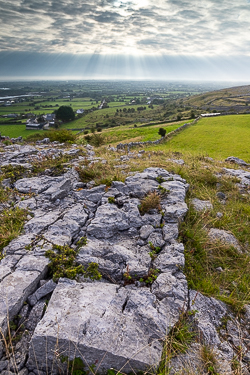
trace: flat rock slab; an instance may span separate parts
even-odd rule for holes
[[[56,361],[55,350],[59,356],[66,356],[70,359],[81,357],[88,366],[95,364],[100,374],[111,368],[125,372],[144,370],[149,367],[156,368],[161,360],[162,350],[162,342],[170,323],[166,313],[154,294],[147,288],[120,287],[116,285],[105,283],[88,283],[82,284],[74,282],[60,282],[53,294],[45,315],[36,328],[32,340],[30,347],[28,366],[30,370],[37,368],[50,372],[53,361]]]

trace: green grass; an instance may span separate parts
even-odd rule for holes
[[[231,116],[227,116],[211,118],[206,118],[199,120],[197,124],[188,128],[173,138],[163,146],[161,148],[166,150],[183,152],[184,151],[188,151],[194,154],[204,154],[219,159],[224,159],[230,156],[235,156],[243,159],[248,162],[250,162],[250,151],[249,147],[250,131],[250,115],[233,115]]]
[[[160,127],[166,128],[166,134],[167,134],[184,124],[182,121],[181,123],[153,125],[149,125],[144,127],[140,127],[126,126],[113,128],[112,130],[106,130],[102,132],[104,139],[106,144],[110,144],[124,142],[124,141],[128,142],[133,141],[137,142],[142,141],[142,142],[149,141],[153,141],[158,139],[161,137],[158,133]]]
[[[8,245],[10,241],[17,237],[20,234],[24,224],[27,217],[27,212],[24,210],[17,208],[13,208],[2,211],[0,215],[0,260],[1,260],[3,248]]]
[[[0,132],[2,136],[8,136],[12,138],[15,138],[21,136],[24,138],[31,134],[37,133],[41,133],[44,131],[42,130],[26,130],[26,125],[1,125],[0,128]],[[46,132],[44,132],[44,137],[46,137]]]

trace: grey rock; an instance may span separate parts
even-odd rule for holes
[[[46,303],[45,300],[41,300],[37,302],[30,312],[28,320],[25,322],[25,326],[28,330],[33,332],[35,329],[38,323],[41,319],[43,315],[44,311],[46,307]]]
[[[205,297],[201,293],[191,290],[190,293],[190,310],[196,311],[195,316],[195,320],[198,328],[202,333],[203,338],[208,345],[214,345],[218,346],[221,342],[218,334],[217,329],[221,324],[221,320],[225,317],[229,315],[229,311],[224,303],[213,298]]]
[[[97,238],[109,238],[115,235],[119,231],[123,231],[129,229],[130,226],[136,227],[140,227],[142,224],[142,220],[138,209],[137,204],[132,201],[120,209],[113,204],[108,204],[102,205],[97,209],[95,217],[92,221],[87,230],[88,234],[96,237]]]
[[[19,208],[24,209],[35,210],[37,208],[37,204],[35,198],[32,197],[32,198],[27,199],[19,202],[18,205]]]
[[[36,236],[34,233],[28,233],[30,234],[21,235],[17,238],[13,240],[9,243],[9,245],[4,248],[4,252],[6,252],[6,254],[17,254],[18,252],[19,251],[25,249],[26,246],[30,245],[33,240],[35,240]]]
[[[41,177],[37,177],[20,179],[15,183],[15,187],[19,192],[27,194],[28,193],[34,193],[38,194],[43,192],[49,188],[51,186],[59,181],[61,179],[54,177],[54,178],[47,176],[43,176]]]
[[[181,165],[184,165],[185,163],[183,159],[167,159],[167,161],[171,161],[173,163]]]
[[[151,225],[143,225],[140,229],[140,237],[145,240],[147,239],[152,232],[154,232],[154,227]]]
[[[7,369],[8,365],[8,361],[7,360],[3,360],[1,361],[0,362],[0,373],[2,373],[2,371]]]
[[[27,320],[29,312],[29,305],[27,304],[23,306],[18,314],[19,319],[18,320],[18,326],[20,326]]]
[[[219,212],[217,212],[216,217],[218,218],[222,218],[223,217],[223,213]]]
[[[207,233],[212,241],[219,241],[223,243],[224,244],[235,247],[239,252],[242,252],[239,243],[235,237],[231,233],[224,230],[213,228]]]
[[[84,351],[84,362],[93,363],[99,359],[99,369],[101,373],[112,367],[121,369],[125,372],[129,372],[132,367],[135,371],[144,370],[149,366],[157,365],[161,359],[162,351],[162,346],[159,340],[164,339],[166,332],[173,324],[172,317],[170,327],[168,317],[164,311],[163,304],[158,310],[155,306],[156,298],[147,288],[134,289],[130,288],[123,288],[117,289],[116,285],[101,283],[68,285],[70,284],[59,283],[51,299],[45,315],[36,328],[31,342],[28,367],[32,371],[30,364],[35,363],[35,358],[40,369],[45,370],[46,362],[50,370],[53,360],[53,352],[58,342],[58,352],[62,350],[70,359],[74,357],[74,343],[80,352]],[[70,347],[66,337],[70,337],[71,343]]]
[[[177,239],[178,237],[179,232],[178,229],[178,223],[168,224],[165,223],[162,229],[163,235],[163,239],[168,242],[172,242],[172,241]]]
[[[29,373],[27,368],[23,368],[23,369],[19,371],[18,375],[28,375]]]
[[[98,263],[100,272],[104,275],[108,275],[115,280],[121,280],[124,273],[129,269],[129,275],[134,276],[142,277],[147,274],[151,263],[151,259],[147,250],[143,248],[140,248],[125,246],[121,244],[109,244],[109,243],[97,240],[92,240],[88,238],[87,244],[80,249],[77,257],[77,261],[85,266],[92,262]]]
[[[82,199],[86,199],[92,202],[97,203],[100,201],[105,193],[105,185],[101,185],[90,189],[83,189],[77,192],[75,192],[75,196],[79,199],[84,200]]]
[[[27,359],[27,353],[21,351],[17,351],[19,352],[14,353],[10,359],[10,370],[14,372],[15,373],[17,369],[18,371],[18,372],[23,368],[25,363]]]
[[[67,196],[72,187],[72,184],[70,179],[66,179],[62,181],[57,183],[58,184],[53,184],[50,188],[46,190],[44,194],[47,195],[49,195],[51,200],[54,201],[58,199],[62,199]]]
[[[2,375],[16,375],[14,373],[8,370],[4,370],[1,374]]]
[[[196,198],[193,198],[191,202],[195,210],[195,211],[200,212],[204,210],[212,210],[213,208],[213,206],[210,201],[203,201]]]
[[[233,156],[230,156],[232,157],[228,157],[228,158],[224,160],[230,162],[235,163],[242,166],[246,166],[250,165],[243,160]]]
[[[44,257],[37,257],[33,255],[29,254],[28,254],[23,257],[20,260],[16,265],[16,271],[32,271],[43,272],[47,271],[47,266],[49,262],[49,259]]]
[[[86,222],[88,218],[88,216],[83,207],[81,204],[78,204],[74,206],[64,215],[64,220],[71,219],[69,220],[73,220],[76,222],[81,226],[83,226]]]
[[[6,333],[7,327],[7,323],[8,319],[12,320],[15,315],[17,315],[24,303],[28,296],[34,292],[39,282],[44,276],[47,270],[46,265],[42,271],[43,272],[35,271],[21,270],[17,270],[13,273],[9,275],[1,282],[0,287],[0,327],[4,333]]]
[[[47,214],[42,215],[44,216],[35,217],[25,224],[24,228],[27,234],[28,233],[32,233],[39,234],[49,226],[59,219],[60,214],[58,211],[54,211]]]
[[[173,310],[178,311],[179,308],[183,309],[185,304],[186,306],[188,299],[188,290],[186,277],[180,272],[174,273],[173,275],[171,271],[170,272],[166,272],[159,275],[152,285],[152,293],[156,295],[160,299],[169,298],[167,299],[173,298],[172,304],[177,303],[177,309],[172,306]]]
[[[52,280],[50,280],[42,286],[38,289],[37,289],[35,293],[28,297],[28,303],[32,306],[34,306],[37,302],[38,301],[45,296],[50,293],[55,289],[57,284]]]
[[[228,198],[226,196],[223,192],[219,192],[216,194],[217,196],[220,200],[224,200]]]
[[[184,267],[185,263],[184,252],[184,247],[182,243],[178,243],[176,242],[170,245],[166,245],[162,250],[154,262],[154,266],[162,272],[166,272],[168,273],[170,269],[171,270],[175,271],[180,269]]]
[[[153,243],[151,244],[155,247],[159,247],[162,248],[165,244],[165,240],[164,242],[163,237],[161,233],[158,233],[154,232],[150,234],[148,238],[148,243]]]

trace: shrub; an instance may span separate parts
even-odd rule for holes
[[[49,138],[51,142],[56,141],[61,142],[59,143],[70,142],[75,142],[76,138],[76,136],[70,131],[66,129],[61,129],[59,130],[55,130],[49,131],[47,135]]]
[[[162,136],[160,137],[164,137],[166,134],[166,129],[162,128],[159,128],[158,134]]]
[[[64,246],[53,245],[53,250],[46,251],[45,256],[49,258],[50,262],[48,266],[51,274],[53,275],[53,279],[56,280],[62,277],[66,277],[70,279],[76,279],[80,275],[84,275],[84,277],[89,277],[94,280],[97,280],[101,278],[101,274],[98,271],[98,263],[90,263],[85,271],[84,265],[79,265],[76,261],[76,257],[78,253],[78,250],[71,249],[68,245]]]
[[[88,140],[86,136],[85,138],[90,144],[96,147],[99,147],[105,143],[104,137],[100,134],[98,134],[94,133],[93,135],[88,137]]]

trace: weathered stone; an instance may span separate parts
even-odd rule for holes
[[[154,266],[162,272],[169,272],[169,270],[177,270],[180,268],[184,267],[185,262],[184,253],[184,247],[182,243],[178,243],[176,242],[170,245],[166,245],[162,250],[154,262]]]
[[[7,369],[8,365],[8,361],[6,360],[2,360],[4,361],[0,361],[0,373],[2,373],[2,371]]]
[[[28,199],[27,199],[19,202],[18,205],[19,208],[24,209],[35,210],[37,208],[37,204],[35,198],[33,197]]]
[[[213,298],[205,297],[201,293],[191,290],[190,293],[190,310],[196,311],[195,316],[195,320],[198,328],[202,333],[203,338],[208,345],[220,345],[220,341],[218,333],[216,329],[221,325],[221,322],[224,317],[228,316],[229,312],[225,304],[224,303]]]
[[[140,237],[145,240],[145,238],[146,240],[153,231],[154,233],[154,227],[151,225],[145,225],[141,227],[140,232]]]
[[[239,165],[243,166],[247,166],[250,165],[243,160],[233,156],[230,156],[232,157],[227,157],[229,158],[225,159],[225,161],[232,162]]]
[[[150,242],[154,247],[158,247],[162,248],[165,244],[165,240],[164,242],[163,237],[161,233],[158,233],[154,232],[150,234],[147,240],[149,244]]]
[[[35,217],[25,224],[24,228],[27,234],[28,232],[32,233],[39,234],[44,230],[57,221],[60,215],[61,214],[57,211],[55,211],[47,214],[42,215],[44,216]]]
[[[7,322],[13,319],[14,316],[17,315],[28,296],[34,292],[39,282],[39,280],[43,278],[46,271],[46,266],[42,272],[34,271],[30,271],[18,270],[13,273],[9,275],[1,282],[0,287],[0,327],[5,334],[7,327]]]
[[[34,193],[39,194],[43,192],[49,188],[51,186],[61,180],[63,179],[61,178],[51,177],[47,176],[43,176],[41,177],[37,177],[20,179],[15,183],[15,187],[19,192],[24,193]]]
[[[212,228],[208,233],[209,236],[212,241],[219,241],[223,243],[224,244],[235,247],[239,252],[241,252],[241,248],[237,240],[234,236],[234,235],[229,232],[220,229]]]
[[[217,194],[217,196],[220,200],[224,200],[227,199],[226,195],[222,192],[217,192],[216,196]]]
[[[10,242],[9,245],[4,248],[4,252],[6,252],[6,254],[17,254],[19,250],[24,250],[27,245],[28,247],[31,243],[36,237],[37,236],[33,233],[29,233],[29,234],[22,235],[15,239]]]
[[[195,211],[200,212],[204,210],[212,210],[213,208],[213,206],[211,202],[209,201],[203,201],[196,198],[193,198],[191,202],[193,206]]]
[[[121,280],[124,273],[129,270],[129,275],[134,276],[142,277],[148,274],[151,262],[148,250],[144,248],[130,247],[126,247],[121,244],[109,244],[109,243],[96,240],[92,240],[88,239],[87,245],[81,248],[77,257],[77,261],[85,266],[92,262],[98,263],[100,272],[104,275],[108,275],[115,280]]]
[[[101,185],[90,189],[83,189],[77,192],[75,192],[75,196],[79,199],[86,199],[92,202],[97,203],[102,199],[102,197],[105,193],[105,185]]]
[[[28,375],[29,373],[27,368],[24,368],[18,372],[18,375]]]
[[[44,300],[39,300],[32,309],[29,315],[28,319],[25,323],[25,327],[30,331],[34,331],[38,323],[41,319],[43,315],[44,311],[46,307],[46,301]]]
[[[171,224],[164,224],[163,228],[162,229],[163,235],[163,239],[168,242],[172,242],[172,241],[177,239],[178,237],[179,232],[178,229],[178,223],[175,223]]]
[[[120,210],[115,204],[109,204],[101,205],[97,210],[95,217],[90,224],[87,229],[87,233],[98,238],[108,238],[113,236],[119,231],[128,230],[130,226],[139,227],[142,225],[142,221],[137,205],[132,203],[128,203],[128,205]],[[130,208],[130,210],[127,209]]]
[[[157,278],[152,285],[152,292],[161,300],[165,298],[172,299],[172,305],[175,303],[177,304],[177,308],[172,306],[173,314],[175,309],[178,314],[178,309],[183,309],[187,303],[188,297],[188,291],[187,282],[185,277],[182,272],[172,274],[170,270],[170,272],[160,274]]]
[[[52,280],[50,280],[42,286],[38,289],[37,289],[35,293],[28,297],[28,301],[31,306],[34,306],[37,302],[38,301],[45,296],[50,293],[55,289],[57,284]]]
[[[83,207],[81,204],[76,204],[78,205],[74,205],[64,216],[64,220],[69,220],[67,219],[73,220],[79,224],[81,226],[83,226],[86,222],[88,218],[88,216]]]
[[[160,311],[155,307],[156,297],[146,288],[135,289],[131,288],[119,288],[115,285],[103,283],[85,284],[71,284],[59,283],[51,299],[45,315],[36,328],[30,348],[28,367],[31,371],[35,358],[40,369],[44,370],[47,362],[48,368],[52,368],[53,354],[56,347],[59,353],[63,353],[71,359],[75,357],[75,347],[80,352],[84,352],[84,361],[89,364],[94,363],[98,360],[99,367],[98,371],[102,373],[111,367],[114,367],[128,373],[133,367],[134,371],[144,370],[149,366],[156,366],[161,359],[162,349],[161,340],[165,338],[166,330],[170,328],[167,324],[168,318],[161,307]]]

